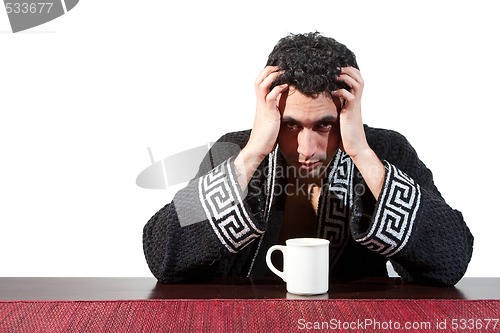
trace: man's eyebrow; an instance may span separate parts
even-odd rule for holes
[[[286,123],[295,124],[301,124],[300,121],[297,120],[290,116],[283,116],[282,118],[282,122]]]
[[[315,120],[315,124],[326,123],[333,123],[337,121],[337,117],[333,115],[326,115],[316,121]],[[290,116],[283,116],[282,118],[282,122],[284,123],[291,124],[295,124],[302,125],[302,123],[298,120]]]
[[[333,115],[327,115],[321,118],[321,119],[316,122],[318,123],[332,123],[336,121],[337,121],[337,117]]]

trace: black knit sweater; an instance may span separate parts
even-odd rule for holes
[[[380,196],[375,200],[363,180],[349,156],[339,150],[329,168],[319,200],[317,237],[330,239],[330,278],[342,280],[370,276],[387,276],[386,263],[389,259],[396,270],[405,281],[453,286],[464,275],[472,254],[473,238],[460,212],[449,207],[433,183],[432,173],[419,159],[415,151],[402,135],[393,131],[365,127],[368,143],[386,167],[386,176]],[[262,163],[250,182],[247,193],[242,193],[236,178],[233,161],[235,155],[246,145],[250,131],[225,134],[212,148],[201,164],[197,177],[175,195],[174,200],[155,214],[144,227],[143,240],[144,251],[148,265],[156,278],[165,283],[195,280],[216,276],[264,276],[267,271],[265,255],[269,247],[278,241],[286,196],[280,190],[286,181],[279,170],[286,166],[278,148]]]

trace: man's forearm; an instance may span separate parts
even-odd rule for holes
[[[377,200],[382,190],[385,177],[386,173],[385,167],[378,157],[372,149],[367,149],[362,152],[356,156],[352,158],[354,163],[358,169],[374,197]]]

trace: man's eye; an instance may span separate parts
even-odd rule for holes
[[[325,124],[320,124],[317,126],[317,130],[323,132],[327,132],[331,130],[332,126],[332,124],[330,123],[323,123]]]
[[[293,130],[295,131],[300,129],[299,125],[292,123],[287,123],[285,124],[288,129]]]

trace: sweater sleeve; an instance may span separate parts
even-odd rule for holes
[[[265,228],[260,217],[259,201],[253,193],[243,193],[237,181],[233,162],[234,158],[227,148],[219,149],[216,160],[224,160],[214,168],[210,169],[214,162],[215,151],[213,146],[202,163],[197,176],[183,189],[176,193],[172,202],[161,209],[145,225],[143,233],[143,247],[147,263],[154,276],[160,281],[165,283],[196,279],[215,275],[222,260],[229,259],[263,233]],[[223,142],[229,139],[224,137],[217,142]]]
[[[432,173],[418,157],[415,151],[402,135],[392,132],[390,141],[392,149],[387,153],[383,153],[387,159],[382,159],[386,169],[386,175],[383,188],[371,212],[367,215],[366,200],[361,197],[354,198],[353,217],[351,222],[353,238],[366,247],[387,257],[404,280],[412,282],[447,285],[454,285],[463,277],[472,255],[473,237],[460,212],[450,207],[445,201],[434,184]]]

